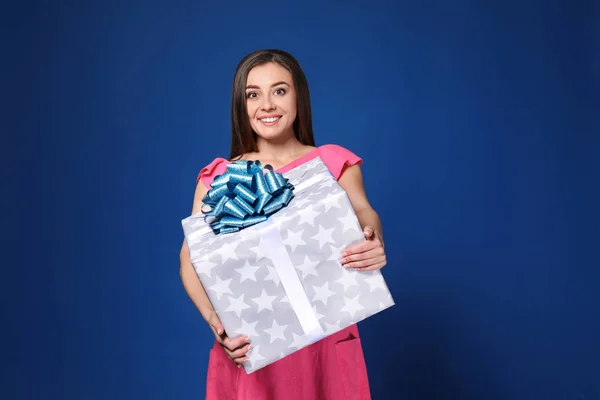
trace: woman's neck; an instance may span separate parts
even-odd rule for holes
[[[293,135],[284,140],[276,141],[266,140],[259,137],[257,139],[257,145],[258,151],[256,154],[265,159],[285,161],[287,159],[292,158],[303,152],[306,146],[299,142],[297,138]]]

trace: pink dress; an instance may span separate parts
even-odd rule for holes
[[[353,325],[248,375],[243,368],[238,368],[228,357],[216,340],[209,354],[206,400],[365,400],[370,399],[368,376],[357,326]],[[286,172],[319,156],[337,180],[346,167],[362,163],[362,159],[343,147],[335,145],[322,145],[277,171]],[[199,172],[198,178],[208,188],[215,176],[225,172],[228,161],[222,158],[217,158]]]

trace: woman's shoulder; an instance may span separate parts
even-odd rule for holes
[[[356,154],[348,148],[341,146],[337,144],[326,144],[318,147],[319,155],[324,159],[329,159],[352,163],[353,164],[358,163],[362,163],[362,158]]]
[[[229,161],[227,159],[220,157],[216,157],[207,165],[201,169],[197,176],[196,183],[200,182],[201,180],[205,187],[209,188],[211,184],[215,177],[222,174],[226,172]]]
[[[341,176],[345,169],[354,165],[361,165],[363,161],[362,158],[349,149],[336,144],[326,144],[318,147],[318,152],[320,157],[337,180]]]

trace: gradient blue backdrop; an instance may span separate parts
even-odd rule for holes
[[[310,84],[317,144],[337,143],[363,156],[367,191],[385,226],[389,263],[384,272],[398,305],[360,324],[374,399],[587,399],[600,399],[600,336],[598,195],[599,170],[597,139],[599,72],[598,1],[463,1],[299,3],[168,1],[17,2],[2,5],[3,57],[3,181],[19,189],[4,192],[2,308],[3,318],[1,399],[203,399],[208,349],[213,337],[187,297],[179,280],[180,220],[190,213],[196,173],[215,157],[228,155],[230,84],[237,61],[256,48],[277,47],[291,51],[303,65]]]

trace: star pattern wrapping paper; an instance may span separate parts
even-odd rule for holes
[[[294,196],[288,205],[269,217],[269,222],[277,227],[282,241],[316,317],[326,337],[394,305],[394,301],[380,271],[361,272],[348,270],[339,263],[342,250],[365,241],[364,235],[346,193],[339,185],[320,158],[318,157],[283,174],[295,186],[318,176],[323,177],[316,183],[294,192]],[[272,245],[261,233],[267,223],[260,223],[233,233],[216,235],[209,230],[201,212],[183,219],[182,224],[189,250],[192,264],[207,294],[229,337],[248,335],[252,344],[244,370],[251,373],[311,344],[304,331],[290,303],[270,255]],[[199,235],[200,230],[209,231]]]

